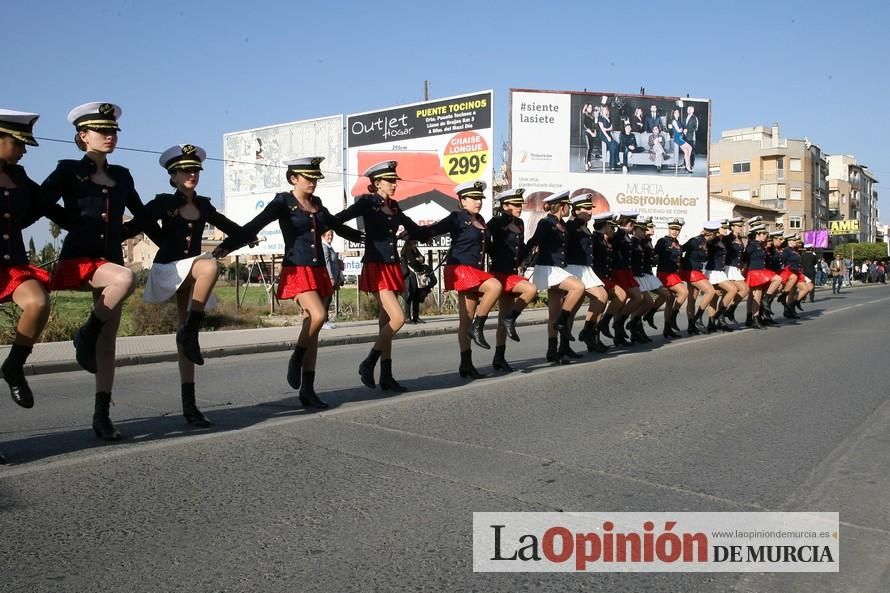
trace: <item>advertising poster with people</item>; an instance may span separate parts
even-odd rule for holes
[[[660,235],[672,218],[683,218],[686,223],[681,238],[698,233],[708,216],[708,164],[710,101],[706,99],[584,92],[561,92],[511,89],[509,172],[511,187],[524,187],[530,202],[526,208],[527,229],[534,229],[543,212],[540,204],[545,197],[561,190],[570,189],[573,195],[590,192],[594,194],[594,212],[635,210],[652,217]]]
[[[361,174],[371,166],[382,161],[393,160],[398,162],[397,172],[400,178],[395,196],[402,210],[419,225],[436,222],[458,207],[455,185],[480,178],[487,186],[481,214],[487,219],[491,216],[492,176],[493,113],[492,90],[355,114],[347,116],[347,176],[346,183],[347,205],[351,205],[356,197],[368,193],[369,179]],[[437,245],[447,245],[448,236],[436,238]]]
[[[278,193],[292,190],[286,178],[284,161],[309,156],[320,156],[325,158],[320,167],[325,177],[319,181],[315,193],[332,212],[341,211],[343,203],[343,115],[338,115],[224,134],[224,180],[225,214],[234,221],[242,225],[254,218]],[[240,254],[261,255],[284,254],[285,247],[280,228],[275,224],[266,227],[260,232],[261,242],[255,247],[245,247],[235,253]]]

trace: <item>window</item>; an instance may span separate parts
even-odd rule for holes
[[[748,188],[744,190],[732,190],[732,197],[737,199],[741,199],[751,201],[751,192]]]
[[[799,188],[792,188],[790,191],[790,199],[793,200],[801,200],[802,198],[802,190]]]
[[[719,176],[721,173],[721,169],[719,165],[715,165],[717,166],[710,166],[709,169],[709,175],[714,176]]]
[[[801,229],[802,217],[798,216],[789,216],[789,228],[794,229]]]
[[[789,167],[790,171],[798,171],[796,172],[802,171],[801,164],[801,158],[789,158]]]
[[[744,162],[739,162],[733,163],[733,174],[748,173],[750,172],[750,161],[746,161]]]

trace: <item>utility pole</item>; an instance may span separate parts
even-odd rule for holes
[[[428,80],[424,80],[424,101],[428,101],[430,97],[429,94],[429,82]]]

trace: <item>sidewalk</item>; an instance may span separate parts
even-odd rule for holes
[[[291,350],[294,346],[301,328],[296,326],[204,332],[199,335],[204,358],[222,357],[245,353],[260,353]],[[126,337],[117,339],[116,356],[116,366],[124,366],[178,360],[174,334],[158,335]],[[37,343],[25,369],[27,375],[67,372],[81,369],[75,360],[73,342]],[[374,320],[337,323],[335,329],[321,330],[319,343],[321,347],[347,344],[370,343],[375,340],[378,332],[378,322]],[[395,337],[399,339],[457,333],[458,315],[443,316],[425,317],[426,324],[406,324]],[[547,307],[527,310],[517,321],[517,327],[545,323],[547,318]],[[493,341],[496,316],[492,315],[487,324],[489,339]],[[6,357],[10,346],[0,346],[0,360]]]

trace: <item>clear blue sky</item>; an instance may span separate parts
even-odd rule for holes
[[[783,136],[810,139],[829,153],[854,153],[880,180],[879,194],[886,195],[890,174],[887,158],[890,123],[888,72],[890,11],[886,2],[849,0],[840,4],[826,0],[777,2],[466,2],[284,2],[84,0],[75,1],[6,2],[3,12],[0,107],[38,112],[37,136],[70,140],[75,133],[64,117],[72,107],[85,101],[110,100],[124,107],[119,146],[161,151],[174,143],[189,142],[206,147],[210,156],[221,157],[223,133],[306,118],[363,111],[422,100],[423,79],[430,80],[432,98],[491,88],[495,90],[495,125],[498,144],[506,137],[508,88],[636,92],[644,85],[648,94],[710,97],[713,101],[713,139],[724,129],[780,122]],[[155,155],[118,150],[111,161],[130,168],[144,201],[169,187]],[[35,180],[42,181],[59,159],[81,157],[73,145],[44,141],[21,161]],[[207,163],[200,190],[222,206],[222,164]],[[32,227],[39,248],[48,237],[45,221]],[[883,220],[890,223],[890,200],[883,198]]]

